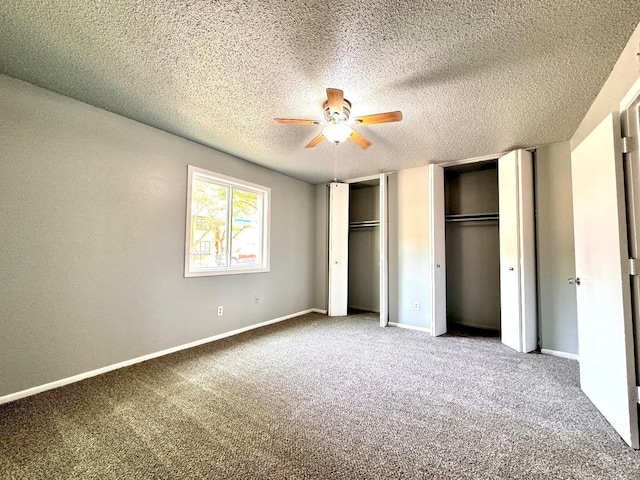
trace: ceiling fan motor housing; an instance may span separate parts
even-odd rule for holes
[[[351,103],[347,100],[343,98],[343,105],[342,114],[332,114],[329,107],[329,102],[327,101],[324,102],[323,107],[325,119],[327,123],[346,122],[350,118],[351,108]]]

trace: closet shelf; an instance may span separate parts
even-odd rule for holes
[[[380,222],[377,220],[372,220],[370,221],[364,221],[350,222],[349,225],[350,228],[363,228],[379,226]]]
[[[445,222],[457,222],[480,221],[494,221],[499,220],[499,213],[482,213],[478,214],[465,214],[445,215]]]

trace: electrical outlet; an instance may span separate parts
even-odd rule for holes
[[[258,304],[259,303],[259,299],[256,295],[254,298],[254,304]]]
[[[218,316],[222,316],[223,314],[223,306],[218,306],[217,310],[217,314]]]
[[[420,305],[419,301],[414,301],[413,304],[413,310],[418,311],[420,310]]]

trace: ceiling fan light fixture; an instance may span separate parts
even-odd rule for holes
[[[349,126],[342,122],[331,122],[323,128],[322,133],[328,141],[337,144],[344,142],[351,134],[352,130]]]

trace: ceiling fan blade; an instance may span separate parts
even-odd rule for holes
[[[331,114],[335,113],[342,114],[343,112],[343,104],[344,98],[342,90],[330,88],[327,89],[328,106]]]
[[[357,145],[362,149],[365,150],[371,146],[372,144],[371,142],[354,130],[351,131],[353,132],[349,135],[348,139],[353,142]]]
[[[320,143],[325,139],[325,137],[321,132],[320,134],[310,141],[305,147],[306,148],[312,148],[316,146]]]
[[[278,123],[289,124],[298,124],[313,125],[317,125],[321,123],[318,121],[313,120],[295,119],[275,118],[274,121]]]
[[[366,125],[384,123],[394,122],[401,121],[403,117],[402,112],[398,111],[391,112],[381,113],[356,117],[353,120],[358,124]]]

